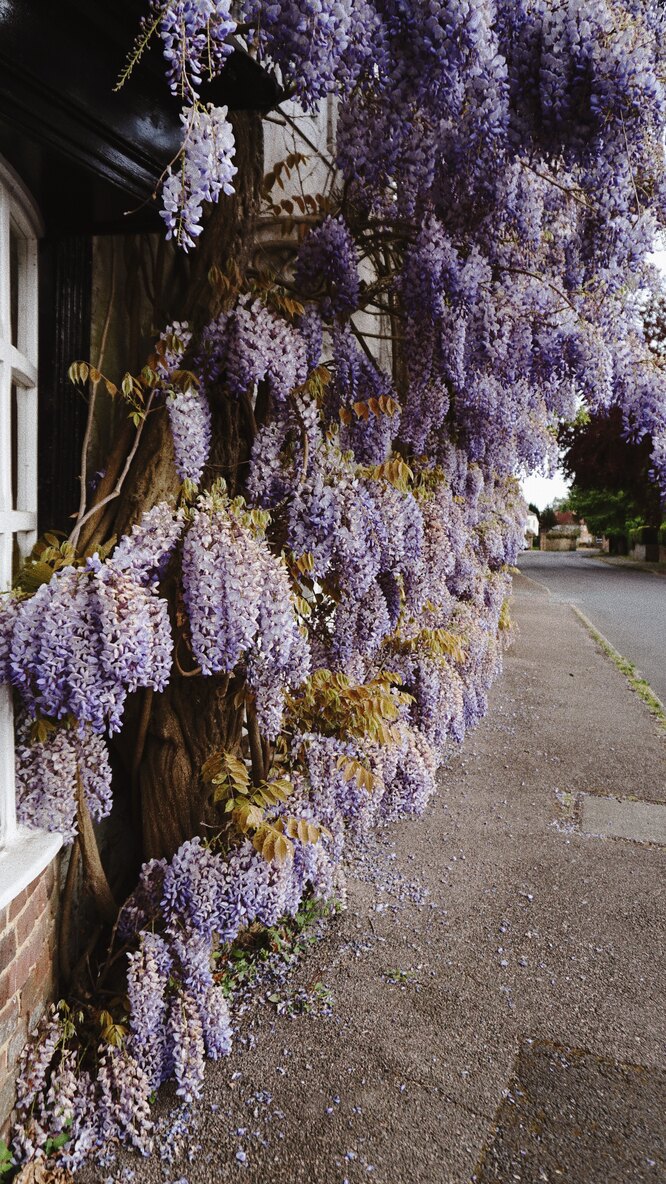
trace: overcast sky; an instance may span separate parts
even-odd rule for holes
[[[562,473],[559,470],[553,478],[547,478],[540,476],[531,476],[521,480],[521,488],[526,501],[535,504],[541,511],[555,499],[565,496],[568,491],[569,486]],[[652,260],[666,277],[666,249],[653,252]]]
[[[531,476],[521,480],[521,488],[526,501],[535,504],[541,511],[555,499],[565,496],[568,491],[568,485],[563,475],[558,471],[554,477],[548,478],[541,476]]]

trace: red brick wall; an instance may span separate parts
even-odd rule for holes
[[[14,1101],[14,1083],[18,1059],[28,1035],[38,1023],[54,993],[56,985],[56,916],[58,895],[56,871],[58,863],[53,863],[5,908],[0,911],[0,1135],[7,1126]]]

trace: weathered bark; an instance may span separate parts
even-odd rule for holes
[[[225,678],[183,677],[176,668],[167,691],[153,697],[147,726],[141,698],[129,704],[117,749],[127,771],[128,796],[133,791],[134,817],[141,816],[143,858],[170,856],[182,842],[214,822],[201,780],[201,766],[217,747],[237,748],[241,739],[242,712],[232,703],[238,687]],[[237,143],[235,193],[210,211],[207,227],[192,257],[191,273],[179,316],[200,327],[216,310],[208,273],[214,263],[221,269],[232,258],[242,272],[251,253],[263,171],[262,129],[259,115],[237,112],[233,117]],[[172,442],[165,408],[159,407],[150,417],[111,521],[108,514],[96,524],[106,536],[123,534],[157,501],[175,496],[180,484],[174,465]],[[230,400],[222,390],[207,392],[212,407],[214,436],[204,484],[223,476],[233,493],[242,487],[255,427],[252,409],[244,400]],[[176,633],[175,593],[169,596]]]
[[[140,770],[140,786],[144,858],[171,856],[186,837],[200,833],[213,824],[214,815],[206,800],[206,790],[201,781],[201,766],[217,747],[236,748],[240,740],[240,713],[232,707],[233,692],[227,689],[227,679],[197,677],[188,681],[175,675],[167,691],[155,697]]]

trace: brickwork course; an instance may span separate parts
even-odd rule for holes
[[[58,897],[55,864],[52,864],[0,912],[0,1132],[5,1132],[15,1096],[14,1086],[18,1061],[28,1035],[36,1026],[53,997],[56,985],[56,918]]]

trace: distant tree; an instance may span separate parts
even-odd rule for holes
[[[541,512],[534,502],[533,503],[528,503],[528,510],[535,515],[540,519],[542,511]]]
[[[541,531],[547,531],[553,527],[556,523],[556,512],[554,504],[551,504],[543,509],[539,514]]]
[[[585,512],[580,508],[574,510],[594,529],[587,514],[603,513],[601,507],[608,500],[608,517],[615,522],[622,506],[626,507],[627,517],[640,520],[650,526],[658,526],[663,515],[659,489],[651,477],[652,438],[646,434],[638,444],[625,439],[620,408],[612,407],[606,411],[580,417],[560,431],[560,442],[563,448],[562,465],[565,472],[573,481],[575,496],[569,498],[570,508],[581,507],[585,501],[585,494],[592,495],[590,503],[594,508]]]
[[[574,485],[571,489],[568,501],[569,506],[576,516],[583,519],[593,535],[617,536],[625,534],[629,524],[642,520],[636,501],[626,491],[605,489],[587,489]]]

